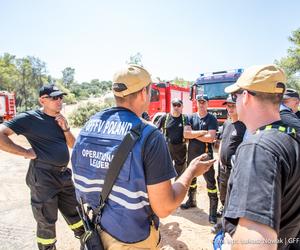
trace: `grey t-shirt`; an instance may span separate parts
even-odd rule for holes
[[[286,240],[295,237],[300,230],[300,143],[290,135],[278,131],[278,129],[265,130],[262,127],[260,133],[251,136],[239,146],[232,171],[229,181],[223,224],[225,231],[233,235],[237,226],[239,218],[243,217],[256,222],[261,223],[270,227],[276,231],[278,235],[278,239]],[[271,125],[278,127],[284,125],[280,122],[276,122]],[[279,245],[279,249],[285,249],[285,245]]]

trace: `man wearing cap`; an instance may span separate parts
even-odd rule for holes
[[[287,89],[284,94],[283,96],[283,100],[280,106],[280,112],[281,120],[287,125],[293,127],[299,132],[300,132],[300,120],[296,114],[297,111],[298,113],[299,99],[299,95],[295,90],[291,89]]]
[[[290,249],[291,239],[296,237],[300,229],[300,187],[299,183],[300,175],[300,142],[295,129],[287,126],[281,121],[278,107],[284,94],[286,78],[284,71],[275,65],[260,65],[247,68],[236,83],[226,88],[225,92],[230,93],[236,102],[238,117],[244,123],[251,134],[237,149],[228,186],[223,223],[226,233],[225,241],[231,236],[233,240],[233,249],[277,249]]]
[[[55,225],[57,218],[57,211],[60,210],[67,222],[69,226],[74,232],[75,236],[80,237],[84,231],[82,222],[76,211],[77,204],[74,187],[71,177],[71,169],[67,168],[69,160],[69,152],[68,147],[73,147],[75,139],[66,120],[61,113],[64,93],[58,89],[55,85],[51,84],[40,87],[39,96],[39,102],[43,109],[24,112],[18,115],[12,120],[0,125],[0,149],[13,154],[22,156],[30,160],[29,167],[26,178],[26,183],[30,189],[31,193],[31,204],[34,217],[37,222],[37,241],[39,249],[48,250],[56,249],[55,244],[56,240]],[[13,142],[8,136],[15,134],[25,136],[32,148],[27,149]]]
[[[171,157],[175,164],[175,169],[179,177],[182,173],[186,167],[186,158],[187,148],[184,136],[183,135],[183,130],[187,120],[187,117],[182,113],[183,107],[183,101],[177,98],[174,98],[171,103],[172,103],[172,108],[171,113],[162,116],[157,123],[157,127],[162,131],[165,136],[171,156]]]
[[[223,125],[223,128],[221,136],[221,143],[219,149],[218,174],[218,179],[220,199],[222,206],[218,212],[218,216],[222,216],[223,212],[223,208],[225,201],[227,190],[227,185],[230,174],[232,169],[231,160],[232,157],[235,153],[237,148],[243,140],[246,129],[245,125],[240,121],[238,119],[235,100],[234,102],[230,94],[227,99],[222,105],[226,105],[227,112],[229,120],[228,118]],[[221,224],[217,223],[212,230],[213,233],[216,233]]]
[[[76,191],[78,196],[93,209],[99,205],[99,198],[107,171],[115,152],[125,136],[133,128],[142,127],[138,140],[131,151],[122,167],[102,212],[98,225],[101,229],[100,235],[105,249],[157,249],[159,241],[158,222],[158,217],[166,217],[179,206],[185,195],[193,177],[200,175],[210,168],[214,160],[203,161],[205,156],[201,156],[195,159],[174,184],[170,182],[176,175],[168,149],[163,136],[158,129],[140,118],[141,114],[146,111],[150,102],[151,84],[150,74],[142,67],[137,65],[128,65],[116,72],[113,78],[113,91],[117,106],[98,113],[89,120],[81,131],[73,150],[72,161]]]
[[[231,170],[232,166],[231,165],[231,158],[235,153],[237,148],[243,140],[246,129],[245,125],[240,121],[238,120],[238,116],[236,108],[236,104],[233,100],[231,96],[229,95],[226,101],[222,104],[227,106],[226,107],[229,119],[223,124],[223,129],[221,137],[221,144],[219,150],[219,183],[220,201],[224,207],[227,189],[227,184]]]
[[[213,115],[208,113],[208,99],[207,95],[197,95],[196,98],[198,111],[191,116],[188,120],[186,125],[184,129],[184,138],[189,139],[188,150],[188,158],[187,162],[189,163],[196,157],[204,153],[208,153],[212,159],[213,157],[213,153],[212,142],[215,140],[216,132],[218,129],[218,124],[217,120]],[[214,168],[210,168],[210,170],[204,174],[204,178],[207,184],[207,188],[209,199],[209,222],[214,225],[217,221],[217,214],[218,200],[216,183],[215,176],[215,172]],[[196,206],[197,179],[195,177],[191,184],[189,191],[189,195],[188,199],[185,204],[180,205],[182,209],[188,209]]]

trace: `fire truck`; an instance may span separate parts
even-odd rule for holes
[[[0,123],[2,123],[4,121],[12,119],[16,114],[16,102],[15,95],[14,93],[10,93],[6,91],[0,91]]]
[[[190,87],[183,87],[176,85],[172,84],[169,82],[160,82],[158,83],[153,83],[151,91],[151,98],[148,113],[151,119],[154,123],[158,120],[160,116],[171,111],[171,103],[172,99],[177,98],[183,101],[183,114],[190,114],[196,111],[196,103],[189,98],[190,92]]]
[[[200,74],[200,76],[191,87],[190,94],[190,99],[195,102],[195,96],[199,94],[201,95],[205,94],[209,97],[208,108],[208,112],[216,116],[218,120],[219,125],[222,125],[227,118],[227,113],[226,109],[223,105],[223,103],[226,99],[228,95],[223,91],[226,87],[236,82],[242,73],[244,69],[234,69],[236,70],[221,71],[209,73],[204,73]]]

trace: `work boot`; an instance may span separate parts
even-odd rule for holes
[[[218,223],[217,222],[217,215],[218,199],[217,194],[209,194],[209,201],[210,205],[209,210],[209,223],[214,224]]]
[[[224,206],[221,206],[217,212],[217,217],[220,218],[223,216],[224,208]]]
[[[181,204],[180,208],[185,210],[186,209],[192,208],[197,206],[196,197],[196,193],[197,189],[195,188],[190,188],[188,194],[188,200],[185,202],[187,203]]]

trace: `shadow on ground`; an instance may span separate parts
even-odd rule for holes
[[[208,215],[204,210],[197,207],[193,208],[192,208],[185,210],[183,210],[179,208],[176,211],[173,215],[176,216],[182,217],[196,224],[204,226],[208,226],[211,225],[208,221]]]

